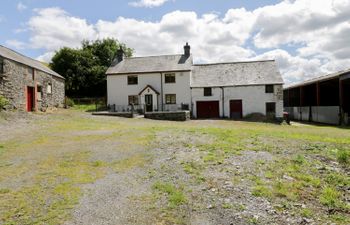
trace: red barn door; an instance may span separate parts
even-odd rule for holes
[[[34,101],[34,88],[32,87],[27,87],[27,110],[28,112],[33,111],[33,110],[35,106]]]

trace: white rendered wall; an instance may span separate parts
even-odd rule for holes
[[[154,105],[165,104],[165,94],[176,94],[176,104],[184,103],[189,104],[191,103],[190,78],[191,72],[175,72],[176,79],[176,83],[165,83],[164,78],[164,72],[163,75],[163,81],[161,81],[161,73],[157,73],[135,74],[134,75],[138,76],[138,85],[127,85],[127,77],[131,75],[107,75],[107,94],[108,104],[112,105],[114,104],[118,106],[128,106],[128,96],[133,95],[138,95],[147,85],[151,85],[154,89],[160,93],[160,95],[158,98],[158,103],[155,96],[153,96]],[[140,103],[144,103],[144,94],[139,100]],[[161,98],[162,90],[162,85],[163,87],[163,102]]]
[[[223,117],[222,97],[222,89],[220,88],[212,88],[212,96],[204,96],[204,88],[192,88],[192,107],[193,107],[192,111],[193,117],[197,118],[196,117],[197,115],[196,102],[199,101],[219,101],[219,113],[220,117]]]
[[[194,117],[197,115],[196,108],[196,101],[219,101],[220,116],[229,117],[230,115],[230,100],[242,100],[243,116],[253,113],[259,113],[266,114],[266,102],[276,102],[276,117],[283,117],[283,94],[282,85],[274,85],[274,93],[265,93],[265,85],[253,85],[250,86],[224,87],[224,109],[222,103],[222,88],[212,88],[212,96],[208,97],[205,97],[203,88],[192,88],[193,115]]]
[[[312,115],[312,121],[315,122],[330,124],[335,124],[335,125],[339,123],[339,106],[313,106],[311,107]],[[308,106],[304,106],[306,107],[287,107],[284,109],[288,112],[291,119],[306,121],[309,121],[309,114],[310,107]]]

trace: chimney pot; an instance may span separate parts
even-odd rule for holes
[[[188,57],[190,56],[190,46],[187,41],[186,44],[184,47],[184,55]]]
[[[122,50],[122,46],[120,46],[120,47],[117,51],[117,58],[118,62],[119,62],[123,61],[124,53],[123,48]]]

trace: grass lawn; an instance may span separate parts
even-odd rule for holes
[[[180,122],[155,121],[143,119],[127,119],[112,117],[94,117],[84,112],[87,107],[76,107],[69,110],[63,110],[50,114],[35,114],[23,120],[12,118],[1,120],[0,147],[0,224],[85,224],[89,222],[97,224],[105,222],[117,224],[223,224],[233,222],[240,224],[286,224],[298,224],[303,221],[310,221],[316,224],[350,224],[350,192],[350,130],[343,128],[297,124],[291,126],[260,123],[224,121],[216,120]]]

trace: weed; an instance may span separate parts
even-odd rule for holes
[[[169,183],[159,182],[154,183],[153,188],[154,189],[163,193],[167,194],[168,198],[169,206],[171,208],[175,208],[187,202],[186,196],[185,195],[180,188],[176,188],[173,184]]]
[[[331,187],[327,187],[323,188],[323,189],[319,199],[322,204],[330,208],[335,208],[339,205],[340,199],[339,201],[340,194],[335,188]]]
[[[252,194],[257,197],[270,197],[272,195],[270,189],[262,185],[256,185],[253,189]]]
[[[350,150],[342,149],[338,151],[337,154],[337,158],[338,162],[343,164],[348,165],[350,164]]]
[[[303,217],[310,218],[313,216],[313,213],[311,209],[305,208],[300,210],[302,211],[300,212]]]
[[[299,165],[301,165],[305,163],[306,161],[304,157],[304,156],[299,154],[299,155],[296,156],[293,160],[293,162]]]

